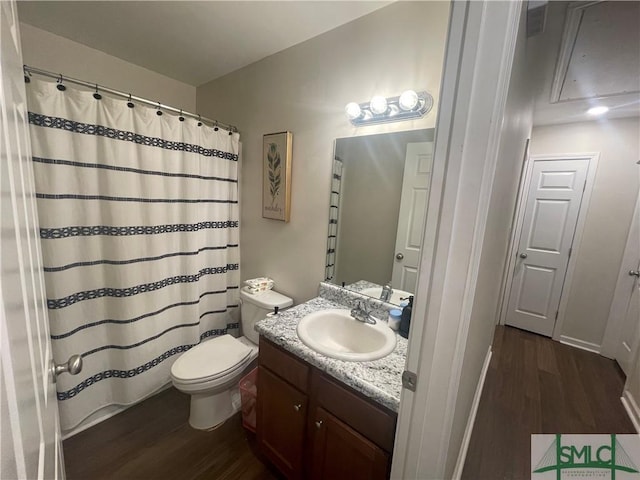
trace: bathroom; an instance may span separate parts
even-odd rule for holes
[[[267,275],[274,279],[278,291],[290,297],[295,306],[317,296],[319,282],[326,278],[327,220],[329,216],[329,196],[335,140],[355,136],[435,128],[437,116],[450,6],[445,2],[397,2],[380,8],[367,15],[211,81],[207,77],[187,82],[175,80],[103,52],[29,24],[26,19],[20,24],[23,55],[25,64],[118,89],[238,126],[242,148],[240,180],[241,276],[246,279]],[[293,170],[291,220],[287,223],[264,219],[261,212],[262,170],[260,163],[263,134],[286,131],[293,131]],[[421,119],[354,128],[344,116],[344,105],[351,101],[364,102],[376,94],[392,97],[408,89],[427,90],[434,98],[434,108]],[[161,34],[150,22],[144,28],[148,35]],[[50,17],[49,22],[61,22],[60,18]]]

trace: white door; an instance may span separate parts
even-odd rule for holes
[[[524,197],[524,212],[509,297],[506,320],[506,324],[551,337],[556,320],[569,257],[589,167],[589,158],[573,160],[538,160],[534,162],[526,197]]]
[[[627,306],[621,331],[616,356],[616,360],[619,364],[627,376],[631,373],[632,362],[636,350],[638,346],[640,330],[637,326],[640,322],[640,256],[634,266],[626,272],[632,279],[632,285],[631,292]]]
[[[16,6],[14,2],[0,1],[0,261],[0,441],[0,478],[43,479],[64,479],[64,473],[55,389],[50,374],[51,353],[34,192],[34,179],[30,155],[26,103]]]
[[[392,284],[393,288],[415,293],[424,225],[428,203],[429,191],[433,159],[433,142],[419,142],[407,144],[404,172],[395,251],[395,256],[392,274]]]
[[[639,195],[622,259],[616,287],[609,314],[606,331],[602,343],[601,354],[614,359],[618,362],[625,374],[629,375],[632,361],[634,354],[640,343],[640,217],[640,195]]]

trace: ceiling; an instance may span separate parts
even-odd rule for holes
[[[191,85],[198,86],[349,22],[392,3],[391,1],[20,1],[17,6],[20,21],[72,40]]]
[[[605,118],[640,117],[640,2],[611,1],[603,2],[553,2],[548,3],[547,19],[544,33],[529,38],[527,54],[531,57],[533,82],[536,93],[534,115],[534,126],[595,120],[585,112],[592,106],[606,106],[610,108]]]

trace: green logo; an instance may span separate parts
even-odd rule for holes
[[[562,470],[574,471],[578,469],[583,471],[585,477],[591,476],[597,471],[610,473],[610,479],[615,480],[617,471],[627,472],[632,474],[639,473],[638,467],[634,464],[629,455],[621,445],[616,434],[606,435],[586,435],[578,436],[583,438],[596,437],[606,437],[607,442],[570,442],[565,440],[565,444],[562,443],[563,435],[557,434],[533,470],[533,473],[541,473],[555,471],[557,480],[561,480]],[[634,435],[623,435],[628,438]],[[578,437],[571,434],[572,438]]]

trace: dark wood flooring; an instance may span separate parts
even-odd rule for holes
[[[625,379],[615,362],[593,353],[567,346],[544,337],[509,327],[498,326],[495,333],[492,357],[481,399],[462,477],[471,480],[498,480],[527,479],[531,478],[530,435],[536,433],[636,433],[620,401]]]
[[[277,479],[279,475],[263,463],[256,452],[254,435],[242,429],[240,415],[234,416],[218,429],[207,432],[195,430],[188,425],[189,397],[172,387],[87,430],[64,441],[63,446],[68,480],[109,479],[181,479]]]

